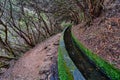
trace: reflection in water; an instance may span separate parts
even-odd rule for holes
[[[100,69],[98,69],[97,66],[96,68],[92,62],[89,62],[91,61],[87,58],[88,57],[84,55],[77,47],[72,44],[73,42],[71,38],[71,36],[70,32],[71,34],[70,29],[69,27],[65,32],[64,37],[66,48],[69,54],[69,55],[77,67],[87,80],[111,80],[109,78],[100,71]]]

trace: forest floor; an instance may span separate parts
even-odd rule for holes
[[[0,80],[50,80],[50,79],[54,80],[58,80],[57,62],[57,53],[59,42],[59,40],[61,35],[60,33],[56,35],[52,37],[51,37],[45,41],[35,47],[29,51],[24,54],[20,59],[16,61],[14,65],[9,68],[1,77]]]
[[[102,58],[104,59],[115,66],[116,67],[120,69],[120,2],[119,0],[115,0],[117,1],[113,3],[112,1],[111,3],[109,2],[104,3],[106,4],[106,10],[100,15],[101,16],[93,20],[93,22],[91,22],[90,26],[84,26],[84,23],[82,23],[78,25],[73,27],[72,30],[72,31],[75,35],[85,46],[98,55]]]

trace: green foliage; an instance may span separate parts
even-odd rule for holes
[[[82,12],[81,11],[80,18],[81,21],[85,19],[84,17],[84,13]]]
[[[72,25],[72,23],[68,22],[66,23],[64,20],[61,24],[61,25],[63,28],[68,27]]]
[[[4,66],[5,64],[1,62],[0,63],[0,68]]]
[[[9,64],[8,63],[2,62],[0,60],[0,68],[1,68],[9,66]],[[0,69],[0,70],[1,70],[2,69]]]
[[[95,54],[91,51],[85,47],[84,46],[74,35],[75,34],[71,33],[72,35],[72,37],[74,41],[78,46],[85,54],[87,57],[88,55],[88,58],[94,62],[97,66],[105,72],[105,74],[113,80],[119,80],[120,78],[120,70],[116,68],[111,64],[107,62],[103,59]]]
[[[1,9],[0,20],[0,22],[3,24],[0,24],[0,36],[2,44],[2,48],[0,45],[0,49],[6,49],[6,51],[8,51],[3,53],[9,54],[11,50],[17,55],[25,52],[29,48],[33,47],[37,44],[56,33],[60,32],[59,24],[56,24],[57,22],[50,13],[45,13],[44,11],[40,11],[46,6],[43,5],[47,3],[45,2],[47,1],[43,0],[43,4],[39,3],[42,1],[38,1],[36,4],[36,0],[35,1],[33,0],[0,0]],[[42,6],[43,7],[38,6],[41,4]],[[39,5],[37,5],[38,3]]]
[[[41,16],[46,22],[48,18],[45,13],[40,13]]]

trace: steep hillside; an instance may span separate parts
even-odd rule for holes
[[[102,58],[104,59],[115,66],[120,69],[120,0],[106,0],[104,3],[104,10],[100,16],[101,17],[99,17],[95,19],[91,22],[90,26],[85,26],[84,23],[82,23],[78,25],[73,27],[72,30],[73,32],[80,41],[88,48],[98,55]]]

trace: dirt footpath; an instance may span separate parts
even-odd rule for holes
[[[24,54],[15,64],[14,66],[9,69],[9,70],[4,73],[0,79],[1,80],[50,80],[50,79],[54,80],[58,80],[57,63],[57,52],[59,43],[59,39],[61,35],[62,34],[58,34],[52,37],[40,44],[35,47],[29,51]]]

